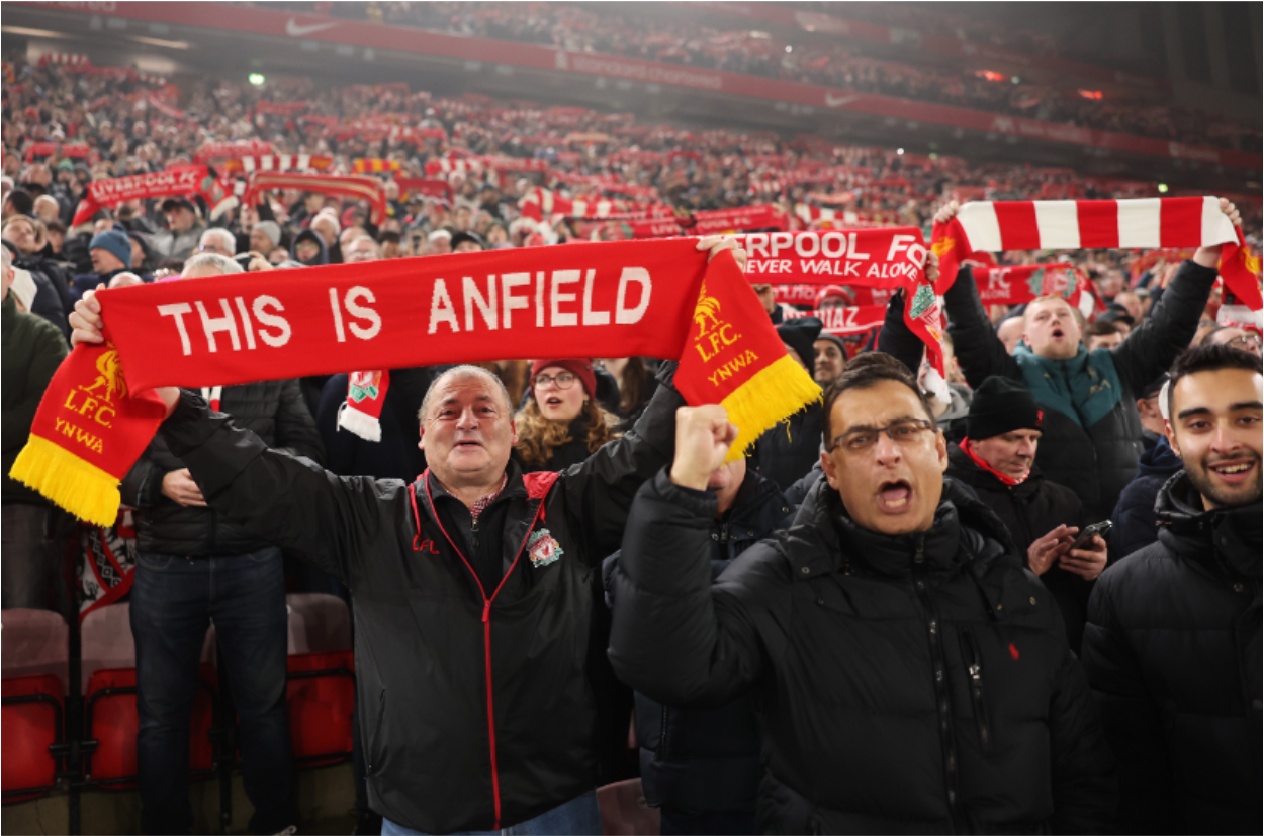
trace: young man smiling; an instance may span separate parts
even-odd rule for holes
[[[1102,709],[1105,727],[1121,766],[1121,794],[1116,833],[1260,833],[1262,801],[1260,710],[1262,688],[1261,613],[1261,463],[1264,408],[1260,357],[1223,346],[1204,346],[1187,352],[1171,367],[1168,438],[1185,467],[1164,486],[1155,505],[1161,526],[1158,541],[1119,562],[1101,576],[1091,597],[1083,660]]]
[[[712,586],[710,525],[718,500],[704,489],[737,434],[719,405],[679,410],[674,463],[640,489],[633,505],[617,571],[610,657],[620,677],[649,697],[668,704],[699,707],[719,705],[744,693],[754,694],[764,742],[756,821],[760,832],[1099,832],[1114,806],[1113,765],[1082,670],[1070,651],[1050,593],[1024,570],[1025,562],[993,513],[944,476],[946,444],[910,371],[890,355],[871,353],[854,358],[825,396],[824,476],[809,493],[789,531],[746,549]]]

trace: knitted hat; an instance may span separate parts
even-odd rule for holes
[[[804,317],[785,321],[776,327],[777,332],[783,342],[796,351],[805,367],[811,369],[814,359],[814,343],[820,334],[823,326],[821,320],[815,317]]]
[[[1043,412],[1029,391],[1021,385],[1003,377],[994,376],[986,379],[974,392],[967,417],[967,434],[971,439],[978,440],[990,438],[1018,429],[1042,430]]]
[[[91,240],[89,246],[89,251],[96,249],[103,249],[115,256],[126,267],[130,264],[131,254],[131,245],[128,235],[120,229],[114,228],[97,233]]]
[[[567,370],[577,377],[586,394],[591,398],[595,398],[596,388],[596,378],[592,359],[539,359],[534,361],[531,367],[530,377],[532,382],[543,369],[550,367],[557,367]]]
[[[278,246],[281,239],[281,230],[278,224],[273,221],[265,220],[258,223],[255,228],[266,235],[274,248]]]
[[[847,354],[843,340],[838,336],[834,334],[822,331],[817,337],[814,342],[825,340],[832,342],[838,349],[845,359]]]

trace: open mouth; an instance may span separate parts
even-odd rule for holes
[[[1208,469],[1225,481],[1232,483],[1238,483],[1246,480],[1256,467],[1256,460],[1245,460],[1237,459],[1208,465]]]
[[[892,512],[899,512],[905,510],[909,505],[912,494],[912,488],[906,480],[896,480],[882,483],[877,494],[880,506],[885,510]]]
[[[1060,339],[1065,336],[1065,332],[1060,328],[1055,328],[1052,333],[1052,337],[1055,339]]]
[[[543,402],[545,406],[554,408],[562,406],[562,399],[556,396],[550,396],[545,398]]]

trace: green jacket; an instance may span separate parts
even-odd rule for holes
[[[46,500],[8,476],[16,456],[26,443],[37,407],[56,370],[69,351],[66,340],[57,327],[42,318],[18,310],[14,296],[7,293],[2,308],[0,362],[0,403],[4,409],[0,418],[3,446],[1,455],[4,477],[1,499],[5,503],[46,504]]]

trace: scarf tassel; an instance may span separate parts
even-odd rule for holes
[[[741,415],[743,419],[738,429],[738,434],[727,455],[726,462],[733,461],[742,456],[762,433],[785,419],[785,405],[791,402],[805,405],[821,400],[821,390],[798,362],[785,355],[753,375],[746,383],[723,399],[721,403],[730,416]]]
[[[120,499],[117,478],[86,461],[61,446],[37,435],[31,435],[27,443],[17,456],[9,474],[12,478],[41,494],[63,508],[72,509],[75,515],[92,524],[104,527],[112,526],[118,514]]]

